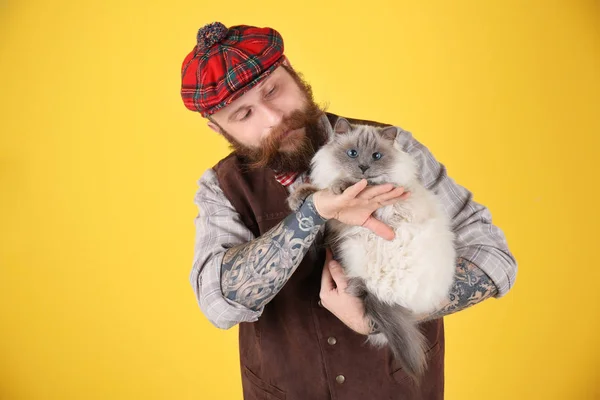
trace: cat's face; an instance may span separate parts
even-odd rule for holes
[[[362,126],[350,126],[346,120],[339,120],[335,128],[335,133],[330,143],[328,143],[330,154],[334,159],[336,164],[342,171],[344,175],[353,180],[368,179],[372,181],[385,181],[394,168],[401,162],[401,153],[393,145],[397,131],[395,127],[381,128]]]
[[[370,184],[392,183],[404,186],[410,186],[417,177],[416,162],[408,153],[404,151],[396,138],[399,131],[395,126],[381,128],[364,125],[350,125],[346,119],[339,118],[334,127],[334,133],[330,137],[328,142],[318,150],[311,162],[311,183],[321,189],[330,187],[339,180],[359,181],[366,178]]]

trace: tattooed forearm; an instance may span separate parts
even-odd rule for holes
[[[291,214],[273,228],[261,236],[247,243],[230,248],[225,254],[221,268],[221,287],[224,295],[228,298],[253,310],[258,310],[274,298],[291,276],[314,241],[321,227],[325,222],[316,211],[311,194],[296,212]]]
[[[490,297],[494,296],[497,292],[497,288],[488,276],[478,267],[466,260],[459,258],[457,261],[457,267],[454,282],[448,297],[438,310],[428,315],[422,315],[417,318],[420,322],[436,319],[470,307]]]

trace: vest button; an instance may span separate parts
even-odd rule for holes
[[[335,345],[337,342],[336,338],[334,337],[329,337],[327,341],[329,345]]]
[[[343,375],[340,375],[336,376],[336,382],[340,384],[343,384],[345,381],[345,377]]]

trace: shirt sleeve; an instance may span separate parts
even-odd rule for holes
[[[449,177],[443,164],[439,163],[425,146],[416,140],[411,133],[400,128],[396,139],[402,149],[410,154],[416,159],[420,174],[421,181],[425,187],[434,191],[439,197],[447,213],[452,219],[452,227],[455,234],[455,243],[458,257],[466,259],[484,271],[494,283],[498,290],[496,298],[502,297],[513,287],[517,272],[517,262],[509,250],[505,236],[500,228],[493,224],[491,214],[487,207],[474,201],[472,193]]]
[[[258,319],[260,312],[249,309],[223,296],[221,288],[221,264],[226,250],[236,245],[244,243],[254,239],[254,235],[242,222],[240,216],[226,197],[219,186],[214,170],[208,169],[197,182],[198,186],[194,201],[198,208],[198,213],[194,220],[195,226],[195,242],[192,271],[189,278],[201,310],[213,325],[222,329],[228,329],[241,322],[252,322]]]

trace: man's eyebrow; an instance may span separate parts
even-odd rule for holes
[[[258,83],[256,87],[259,88],[266,84],[268,82],[275,79],[274,75],[273,74],[269,74],[268,76],[263,79],[260,83]]]
[[[256,88],[260,88],[268,81],[272,78],[272,75],[265,77],[263,80],[256,85]]]
[[[228,118],[228,122],[232,122],[234,116],[244,108],[248,106],[244,105],[243,105],[238,107],[235,111],[229,114]],[[266,84],[266,82],[271,80],[273,75],[269,75],[255,86],[256,89],[260,89],[262,86]]]

